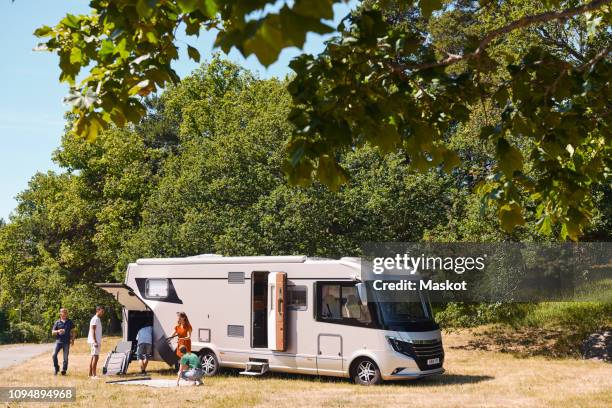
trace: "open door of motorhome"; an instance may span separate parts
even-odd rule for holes
[[[111,294],[125,309],[133,311],[146,311],[150,309],[147,306],[133,291],[133,290],[126,285],[121,283],[96,283],[96,286]]]
[[[147,315],[152,313],[145,303],[125,284],[117,283],[97,283],[96,286],[109,293],[123,306],[122,311],[123,341],[119,342],[113,351],[108,354],[103,367],[103,373],[106,375],[125,374],[136,350],[135,331],[141,327],[136,327],[138,320],[136,315]]]
[[[285,297],[286,289],[286,273],[282,272],[271,272],[268,276],[268,295],[270,301],[268,311],[268,349],[276,351],[285,351],[286,347],[286,309],[285,305],[286,301]]]

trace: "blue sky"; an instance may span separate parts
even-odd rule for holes
[[[13,3],[9,0],[0,0],[0,89],[0,217],[6,220],[16,205],[15,196],[26,188],[29,180],[37,171],[60,170],[51,160],[52,153],[59,145],[64,125],[63,117],[66,107],[61,100],[67,92],[67,86],[58,82],[59,71],[56,55],[31,51],[38,41],[31,33],[42,24],[53,25],[67,13],[78,14],[88,12],[88,2],[83,0],[17,0]],[[236,49],[229,53],[229,59],[259,73],[261,77],[284,76],[290,72],[288,62],[302,51],[295,49],[285,49],[277,62],[266,69],[252,56],[245,60]],[[203,58],[212,52],[213,35],[203,33],[197,41],[191,38],[183,38],[186,42],[198,48]],[[181,78],[198,66],[187,58],[183,42],[180,60],[174,65]],[[316,54],[322,50],[325,38],[309,33],[304,52]],[[348,5],[336,5],[335,10],[335,25],[356,5],[356,0],[351,0]]]

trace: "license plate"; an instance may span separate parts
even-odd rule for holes
[[[427,361],[427,365],[433,365],[438,364],[440,363],[440,359],[438,358],[434,358],[432,359],[428,359]]]

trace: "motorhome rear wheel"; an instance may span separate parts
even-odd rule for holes
[[[199,355],[200,360],[205,376],[213,376],[217,374],[219,370],[219,365],[218,360],[214,352],[210,350],[203,350]]]

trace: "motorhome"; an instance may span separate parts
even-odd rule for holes
[[[215,375],[221,367],[240,368],[244,374],[260,375],[268,371],[347,377],[360,384],[377,384],[384,380],[413,379],[442,373],[444,357],[441,335],[426,297],[420,294],[420,301],[407,304],[400,302],[379,302],[369,298],[361,277],[360,258],[321,259],[298,256],[225,257],[214,255],[201,255],[192,257],[159,259],[140,259],[128,266],[124,283],[103,283],[97,285],[112,294],[123,307],[123,341],[134,341],[138,330],[148,321],[152,320],[155,343],[154,358],[172,364],[174,353],[169,349],[167,340],[174,330],[177,312],[184,311],[189,317],[193,330],[191,335],[192,351],[200,356],[206,376]]]

